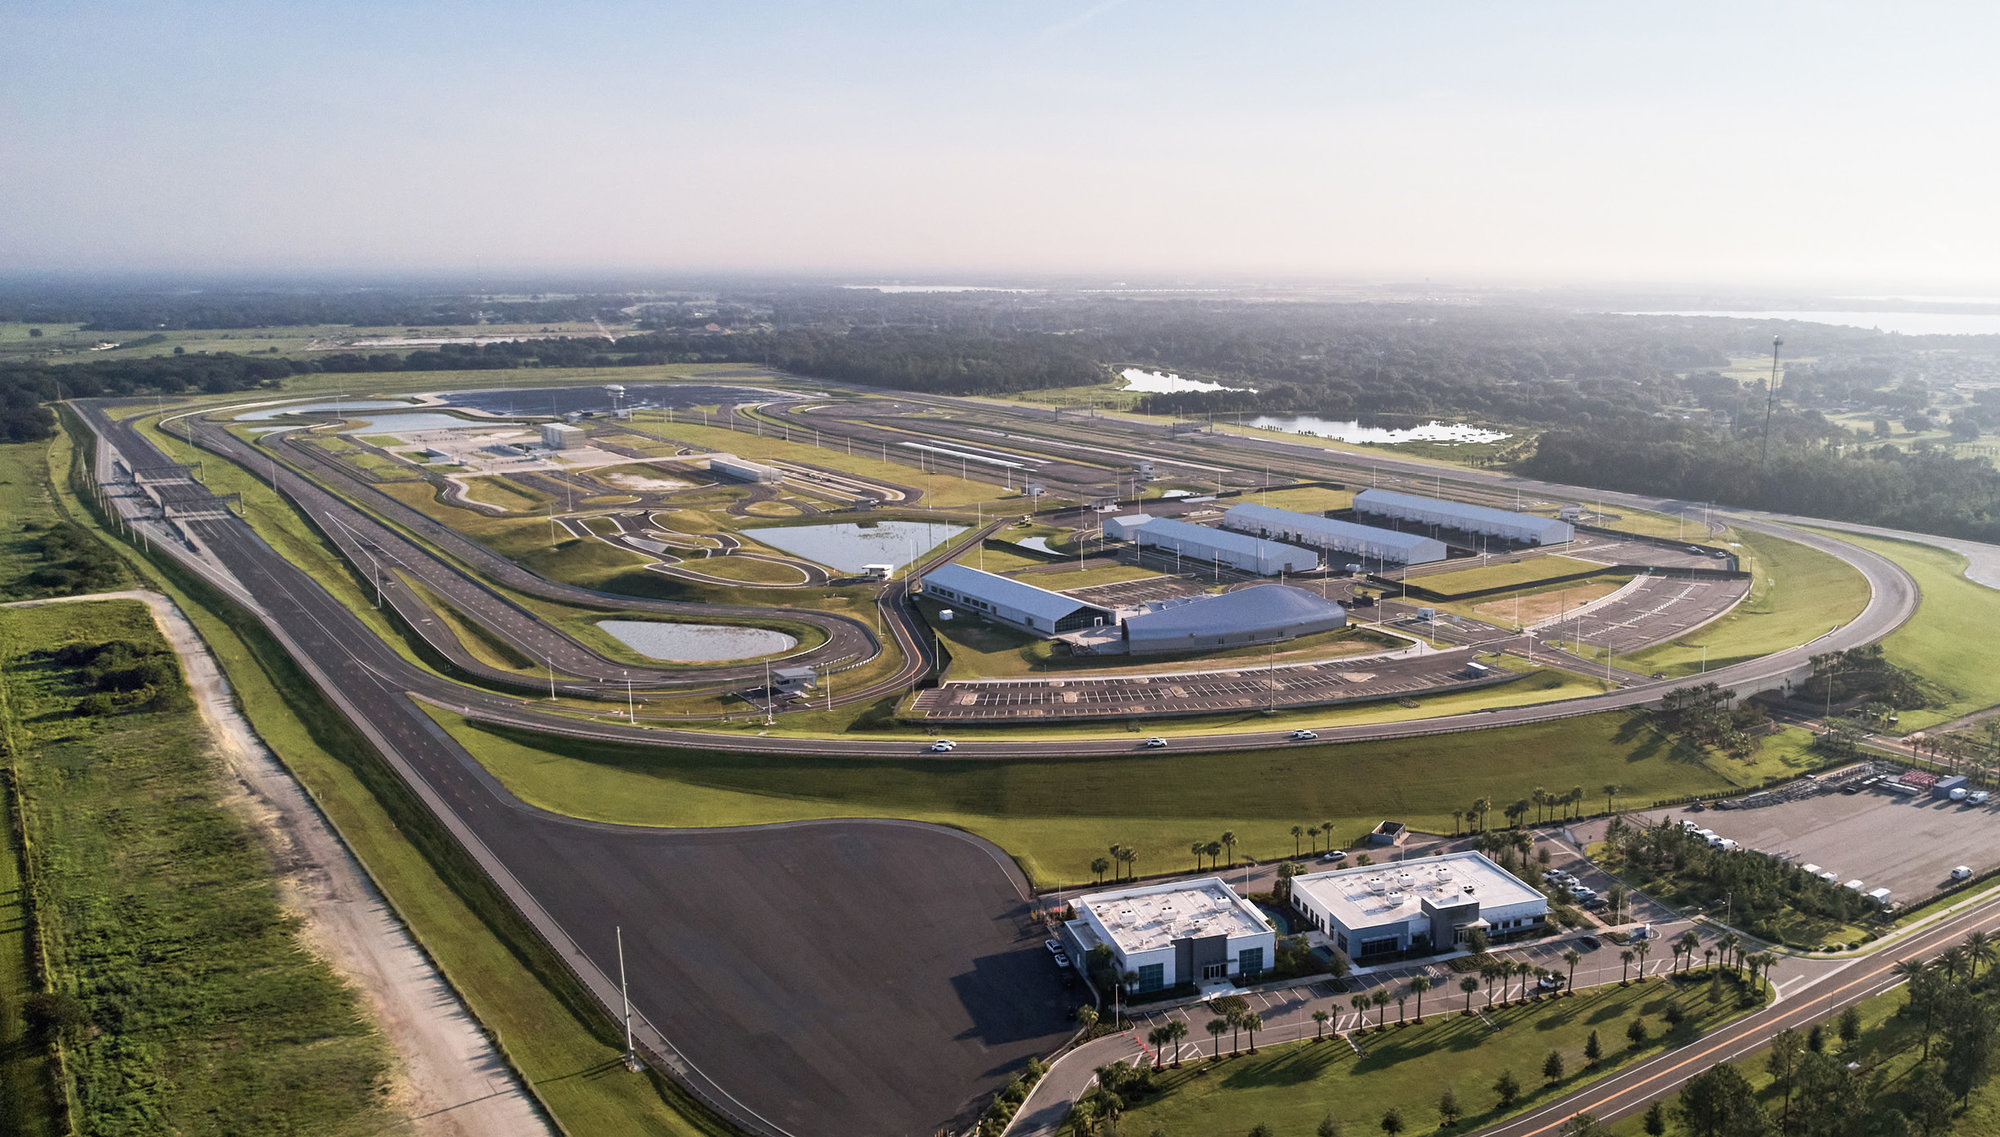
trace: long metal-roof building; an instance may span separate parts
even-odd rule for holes
[[[1569,542],[1575,537],[1571,524],[1556,519],[1378,489],[1369,489],[1355,495],[1354,508],[1357,515],[1377,517],[1531,545],[1549,545]]]
[[[1129,540],[1141,548],[1153,548],[1262,575],[1309,571],[1318,565],[1318,554],[1296,546],[1166,518],[1132,514],[1105,522],[1106,537]]]
[[[1347,614],[1339,604],[1310,591],[1286,585],[1264,584],[1223,594],[1193,598],[1124,619],[1123,632],[1129,654],[1201,651],[1286,640],[1345,627]]]
[[[1250,503],[1240,503],[1228,509],[1220,523],[1228,529],[1360,558],[1364,562],[1371,560],[1408,565],[1440,561],[1449,557],[1445,543],[1421,534],[1396,531]]]
[[[947,604],[955,605],[1043,635],[1053,635],[1099,625],[1115,625],[1118,617],[1113,610],[1002,576],[954,563],[939,567],[922,578],[923,594],[928,598]]]

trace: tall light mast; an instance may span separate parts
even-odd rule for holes
[[[1778,377],[1779,353],[1783,342],[1781,337],[1774,336],[1772,343],[1773,362],[1770,378],[1767,384],[1767,404],[1760,464],[1767,464],[1772,414],[1775,398],[1775,386]]]

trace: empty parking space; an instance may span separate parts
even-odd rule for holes
[[[1648,576],[1638,578],[1603,604],[1542,627],[1544,637],[1587,643],[1594,647],[1609,646],[1614,654],[1625,654],[1672,639],[1725,613],[1749,593],[1749,580],[1684,579]]]

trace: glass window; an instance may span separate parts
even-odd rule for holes
[[[1264,950],[1260,947],[1243,949],[1239,951],[1238,964],[1240,974],[1246,977],[1251,977],[1260,973],[1264,968]]]
[[[1145,964],[1136,969],[1139,976],[1138,989],[1142,991],[1158,991],[1164,986],[1164,964]]]

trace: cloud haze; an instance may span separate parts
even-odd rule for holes
[[[0,14],[0,263],[15,268],[796,270],[915,275],[1050,272],[1632,280],[1989,283],[2000,260],[2000,159],[1990,142],[2000,84],[1985,54],[1998,21],[1986,5],[1684,4],[1626,11],[1622,5],[1054,3],[857,5],[29,3]]]

